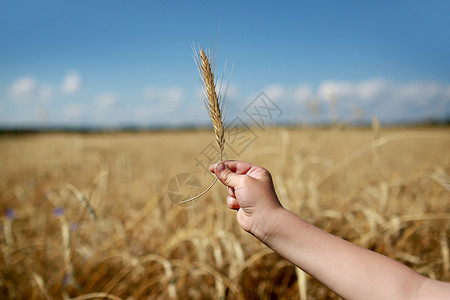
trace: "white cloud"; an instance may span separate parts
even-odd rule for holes
[[[144,89],[143,94],[143,99],[149,102],[151,106],[153,114],[167,113],[172,111],[179,107],[182,101],[184,96],[184,92],[182,88],[175,86],[166,88],[164,87],[149,86]]]
[[[415,102],[416,104],[425,103],[431,99],[439,97],[448,97],[447,86],[434,82],[428,81],[418,81],[403,83],[404,84],[377,78],[357,82],[343,81],[324,81],[318,86],[317,95],[323,99],[329,99],[335,96],[338,100],[357,102],[365,102],[369,103],[377,99],[384,98],[393,101],[406,101],[410,103]]]
[[[73,103],[66,106],[63,110],[63,116],[69,119],[76,119],[80,117],[85,114],[85,107],[81,104],[77,103]]]
[[[306,83],[302,83],[296,87],[294,87],[292,96],[294,100],[295,100],[299,103],[304,103],[310,100],[313,96],[313,86],[310,84]]]
[[[40,102],[40,104],[47,104],[51,102],[54,93],[53,88],[50,84],[46,83],[39,83],[34,77],[28,76],[27,77],[17,78],[13,83],[10,89],[10,94],[11,98],[21,104],[29,104],[30,101]]]
[[[29,100],[33,97],[36,88],[37,82],[33,77],[29,76],[25,77],[24,77],[16,79],[13,83],[10,89],[10,97],[20,102],[24,102]]]
[[[395,92],[395,96],[400,99],[411,100],[417,103],[426,103],[430,99],[434,98],[440,94],[445,95],[445,88],[438,84],[434,82],[428,82],[416,81],[414,82],[407,83],[398,87]]]
[[[182,99],[183,95],[183,91],[181,88],[177,87],[173,87],[166,90],[165,89],[164,95],[163,93],[165,99],[170,103],[168,104],[177,105]]]
[[[320,98],[330,99],[336,97],[342,96],[345,97],[351,95],[353,91],[353,87],[351,82],[341,81],[323,81],[323,82],[319,84],[318,88],[317,93]]]
[[[42,83],[44,84],[40,84],[37,92],[38,94],[38,98],[44,102],[45,103],[49,103],[52,101],[54,93],[54,89],[53,89],[52,85],[51,85],[47,83]]]
[[[33,76],[27,76],[16,79],[11,86],[9,95],[14,100],[23,104],[33,100],[41,103],[39,104],[49,104],[53,99],[55,92],[54,86],[52,84],[45,82],[38,82]],[[81,88],[82,83],[80,74],[76,71],[69,71],[64,78],[60,88],[62,93],[65,95],[71,95],[79,91]]]
[[[314,97],[314,89],[312,84],[306,83],[302,83],[296,86],[285,86],[278,83],[270,85],[263,90],[267,96],[275,101],[286,102],[290,102],[294,101],[298,103],[304,103],[311,99],[310,98]]]
[[[266,95],[270,98],[273,99],[279,99],[284,98],[284,97],[286,94],[286,88],[280,84],[276,83],[269,85],[265,90]]]
[[[450,84],[448,84],[443,90],[442,92],[444,97],[448,99],[450,99]]]
[[[62,93],[66,95],[70,95],[74,94],[80,90],[82,85],[82,81],[79,72],[75,71],[76,70],[72,70],[67,72],[66,76],[65,76],[61,85],[61,89]]]
[[[220,92],[222,98],[222,100],[224,96],[226,101],[227,100],[238,98],[237,97],[239,96],[240,92],[239,88],[235,85],[231,83],[229,83],[227,87],[225,83],[224,84],[222,87],[222,89]]]
[[[379,78],[375,78],[357,82],[345,81],[339,81],[327,80],[320,83],[317,89],[317,94],[316,96],[329,101],[333,100],[346,101],[358,100],[358,102],[369,102],[375,98],[388,94],[392,94],[393,89],[395,89],[395,84]]]
[[[450,84],[444,84],[432,81],[419,81],[400,83],[380,78],[373,78],[360,81],[324,80],[315,87],[307,83],[302,83],[296,86],[286,86],[279,84],[271,84],[264,90],[269,97],[277,103],[284,112],[284,117],[296,120],[310,117],[311,104],[314,104],[315,111],[321,111],[321,107],[326,110],[320,113],[320,117],[325,118],[332,113],[341,119],[346,119],[355,117],[354,111],[358,110],[360,117],[363,112],[366,118],[376,115],[381,119],[391,120],[414,118],[444,117],[450,115]]]
[[[179,102],[182,98],[184,94],[182,88],[174,86],[175,87],[170,87],[166,88],[153,86],[149,86],[144,89],[143,94],[144,99],[152,102],[163,101],[167,101],[171,103],[175,103]]]
[[[378,96],[391,90],[392,86],[388,81],[382,79],[374,78],[376,79],[371,79],[360,82],[353,84],[353,96],[359,99],[364,100],[368,100],[373,99]]]
[[[114,107],[118,102],[119,97],[117,92],[106,92],[105,93],[99,94],[95,97],[95,103],[99,108],[106,109]]]

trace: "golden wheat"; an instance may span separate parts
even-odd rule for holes
[[[212,133],[199,130],[142,133],[95,133],[90,134],[46,133],[34,135],[0,135],[0,242],[0,299],[147,299],[263,299],[267,298],[292,299],[341,299],[313,278],[298,271],[271,250],[244,232],[236,222],[236,217],[223,202],[227,191],[217,188],[210,196],[210,205],[193,206],[189,209],[173,206],[166,198],[164,185],[188,158],[198,154],[198,145],[206,145],[211,139]],[[277,191],[285,207],[313,222],[319,227],[349,241],[396,259],[426,276],[449,282],[450,221],[449,184],[450,157],[447,153],[450,143],[450,128],[383,128],[380,136],[373,145],[373,133],[368,129],[344,128],[339,129],[305,128],[270,128],[258,132],[258,138],[238,158],[265,166],[273,174]],[[107,165],[110,172],[107,178],[108,190],[91,193]],[[380,166],[373,164],[371,158],[373,147],[380,148]],[[86,201],[96,210],[97,222],[86,208]],[[172,155],[179,145],[183,145],[183,155]],[[72,265],[73,277],[66,270]],[[74,194],[67,183],[76,188]]]
[[[217,145],[219,149],[219,161],[221,161],[225,144],[225,132],[223,118],[221,111],[222,102],[221,95],[216,92],[216,87],[214,73],[214,68],[212,68],[208,57],[203,48],[202,47],[198,54],[193,46],[194,58],[203,82],[203,89],[205,105],[214,129],[215,136]],[[184,204],[199,198],[212,188],[213,185],[217,182],[217,178],[215,178],[211,185],[201,193],[189,199],[181,201],[180,204]]]
[[[207,104],[207,108],[211,121],[213,125],[216,138],[217,146],[219,147],[220,157],[222,156],[225,143],[224,130],[224,126],[222,118],[220,103],[221,102],[217,95],[214,80],[214,74],[211,68],[211,65],[208,58],[202,47],[199,56],[200,56],[202,76],[204,84],[207,97],[208,98],[204,100]]]

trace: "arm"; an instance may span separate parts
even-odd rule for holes
[[[405,266],[387,257],[360,247],[323,231],[286,210],[279,211],[278,222],[269,232],[265,238],[264,242],[275,251],[323,283],[335,292],[346,299],[416,299],[419,287],[426,278],[421,276]]]
[[[237,219],[242,228],[252,234],[282,256],[320,281],[338,294],[347,299],[448,299],[450,295],[450,284],[431,280],[422,276],[400,263],[387,257],[360,247],[325,232],[285,209],[281,205],[274,190],[270,173],[262,168],[245,162],[227,161],[223,164],[219,164],[211,167],[220,181],[227,186],[228,192],[227,203],[229,207],[238,211]]]

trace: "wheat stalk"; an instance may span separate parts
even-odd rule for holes
[[[209,58],[202,47],[198,53],[193,45],[192,47],[194,54],[194,59],[203,82],[202,86],[203,88],[204,100],[206,108],[213,126],[217,145],[219,150],[219,161],[222,161],[222,157],[225,144],[225,132],[222,111],[221,113],[223,103],[221,97],[219,87],[219,95],[216,91],[216,87],[214,74],[215,64],[212,68]],[[200,194],[186,200],[181,201],[180,205],[194,200],[200,197],[210,190],[217,181],[217,176],[210,186]]]

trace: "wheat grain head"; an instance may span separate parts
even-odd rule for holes
[[[224,130],[224,124],[221,111],[221,101],[220,96],[216,91],[216,86],[214,76],[214,71],[211,66],[211,64],[203,48],[202,47],[198,55],[197,65],[202,76],[205,96],[205,104],[213,126],[216,138],[216,142],[220,152],[220,158],[223,152],[225,143]]]
[[[194,55],[194,59],[196,63],[202,82],[205,105],[214,129],[215,137],[219,152],[219,161],[222,161],[222,159],[225,143],[225,131],[222,110],[223,103],[221,97],[219,87],[219,93],[217,93],[214,72],[215,67],[211,65],[209,58],[202,47],[198,53],[194,45],[192,48]],[[198,195],[189,199],[181,201],[180,204],[184,204],[194,200],[202,196],[217,182],[217,177],[208,188]]]

